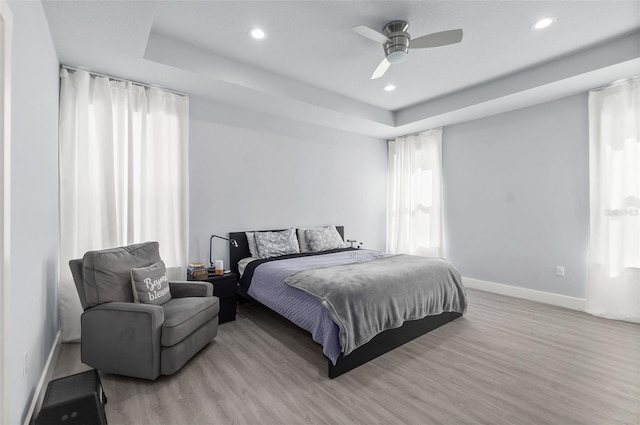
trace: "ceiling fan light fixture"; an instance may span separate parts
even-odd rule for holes
[[[390,52],[386,57],[388,61],[392,64],[394,64],[401,63],[405,61],[407,56],[407,52],[400,50],[395,50],[397,51]]]
[[[555,17],[545,17],[538,20],[532,24],[532,29],[538,30],[546,28],[555,23],[556,19]]]
[[[400,20],[396,20],[388,23],[384,28],[382,33],[363,25],[359,25],[352,27],[353,31],[366,38],[382,45],[384,53],[384,58],[376,68],[370,79],[377,79],[382,77],[391,65],[401,63],[405,61],[410,49],[418,49],[444,46],[458,43],[462,40],[463,32],[462,28],[428,34],[417,38],[412,41],[411,36],[408,32],[409,26],[408,22]]]
[[[249,35],[253,38],[259,40],[266,38],[267,34],[265,31],[260,28],[253,28],[249,30]]]

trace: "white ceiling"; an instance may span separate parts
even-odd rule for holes
[[[383,138],[497,112],[505,108],[539,102],[640,73],[640,1],[208,1],[45,1],[44,8],[61,63],[183,91],[200,100]],[[395,19],[408,20],[412,37],[449,29],[462,28],[465,36],[460,44],[411,51],[405,63],[394,65],[379,81],[368,78],[383,57],[382,47],[350,31],[351,26],[362,24],[381,30],[386,23]],[[556,24],[544,30],[531,31],[531,23],[544,16],[556,16]],[[256,25],[266,30],[269,36],[260,42],[250,38],[247,31]],[[389,82],[399,86],[395,92],[383,92],[382,87]]]

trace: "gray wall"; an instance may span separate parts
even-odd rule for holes
[[[236,111],[244,128],[218,123],[217,118],[226,115],[225,122],[233,122],[228,107],[216,112],[216,105],[208,105],[193,98],[191,102],[190,144],[190,261],[207,262],[209,237],[212,233],[225,236],[232,231],[268,229],[325,225],[344,225],[346,238],[364,241],[364,248],[385,250],[386,166],[387,150],[385,141],[296,122],[273,122],[278,118],[267,116],[245,115],[243,111]],[[214,244],[215,257],[224,259],[228,267],[228,248],[222,240],[216,240]]]
[[[57,301],[58,253],[58,187],[57,146],[58,111],[58,63],[41,2],[9,2],[13,17],[12,109],[11,186],[11,258],[10,296],[8,314],[8,378],[10,398],[10,423],[23,423],[53,344],[58,328]],[[27,353],[27,374],[23,378],[23,355]]]
[[[444,128],[443,149],[445,227],[445,254],[466,277],[580,298],[586,296],[586,267],[589,225],[588,126],[587,93]],[[555,276],[556,265],[565,266],[566,276],[562,278]]]

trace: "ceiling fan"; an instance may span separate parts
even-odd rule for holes
[[[458,43],[462,40],[463,34],[462,29],[457,29],[433,33],[412,40],[410,35],[407,31],[409,27],[408,21],[396,20],[387,24],[384,28],[382,33],[363,25],[354,26],[351,30],[371,40],[383,45],[385,57],[372,74],[371,79],[376,79],[383,76],[391,64],[401,63],[406,59],[409,49],[435,47]]]

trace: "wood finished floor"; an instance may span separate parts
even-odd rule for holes
[[[100,375],[108,401],[106,409],[109,424],[496,424],[640,424],[640,325],[601,319],[582,313],[469,289],[468,314],[332,381],[326,377],[326,359],[308,334],[262,307],[254,305],[240,305],[237,320],[220,326],[217,338],[175,375],[160,378],[154,382],[105,374]],[[79,344],[63,344],[53,378],[65,376],[88,369],[79,361]]]

